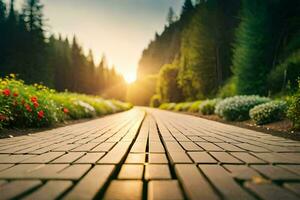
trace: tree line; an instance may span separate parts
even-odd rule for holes
[[[144,51],[139,66],[139,82],[150,76],[156,76],[156,84],[152,85],[162,102],[175,102],[209,98],[217,96],[224,97],[239,94],[256,94],[266,96],[291,93],[297,88],[297,80],[300,75],[300,1],[294,0],[199,0],[194,3],[190,0],[185,0],[180,16],[174,21],[172,16],[174,12],[170,9],[168,16],[168,21],[164,31],[160,35],[156,34],[155,38]]]
[[[8,5],[2,0],[0,2],[0,76],[4,76],[11,73],[15,73],[27,83],[42,83],[59,91],[67,90],[73,92],[101,95],[110,98],[124,99],[126,92],[126,85],[122,76],[116,72],[115,68],[108,66],[105,56],[102,56],[102,60],[99,64],[95,64],[92,51],[90,50],[88,55],[85,55],[75,36],[74,36],[72,42],[61,36],[50,35],[48,38],[49,33],[43,12],[43,6],[40,0],[25,0],[22,9],[19,11],[14,8],[15,4],[14,0],[10,0]]]

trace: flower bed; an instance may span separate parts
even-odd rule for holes
[[[129,109],[133,106],[129,104],[113,100],[105,100],[99,97],[70,93],[67,92],[63,93],[59,93],[42,85],[34,84],[36,85],[26,85],[22,80],[16,80],[13,74],[11,76],[0,80],[0,129],[5,128],[14,128],[12,127],[24,128],[43,127],[47,126],[70,119],[76,119],[89,118],[117,112]]]

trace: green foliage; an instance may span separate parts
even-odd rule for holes
[[[161,104],[161,99],[160,95],[154,95],[151,99],[150,106],[156,108],[158,108]]]
[[[288,118],[292,121],[295,129],[300,130],[300,80],[299,82],[299,88],[297,92],[294,96],[292,96],[289,107],[287,114]]]
[[[237,94],[236,87],[236,81],[232,78],[231,77],[219,91],[217,96],[221,98],[231,97],[236,95]]]
[[[188,99],[201,99],[215,95],[218,89],[229,76],[230,74],[230,58],[231,56],[230,45],[233,40],[233,29],[236,25],[236,18],[235,16],[239,6],[239,2],[231,0],[210,0],[198,4],[196,7],[191,21],[186,28],[182,37],[181,54],[180,58],[181,64],[180,72],[178,78],[180,86],[183,90],[184,96]]]
[[[272,70],[268,77],[268,86],[270,90],[274,95],[274,93],[283,92],[288,92],[287,90],[295,91],[296,90],[298,85],[297,83],[297,79],[300,74],[300,50],[298,50],[294,52],[289,56],[280,64],[276,66],[274,70]]]
[[[202,102],[203,101],[196,101],[194,102],[190,105],[190,106],[188,110],[188,112],[194,112],[195,113],[199,111],[199,107]]]
[[[215,108],[217,104],[217,103],[221,101],[220,99],[213,99],[211,100],[206,100],[201,103],[199,107],[199,112],[204,115],[211,115],[215,113]]]
[[[249,115],[250,113],[250,117],[256,124],[260,125],[269,123],[281,120],[285,117],[286,113],[287,104],[283,101],[272,101],[267,103],[266,103],[256,106],[250,110]]]
[[[11,73],[18,74],[21,79],[30,84],[37,83],[42,83],[61,92],[66,90],[74,92],[97,95],[101,95],[107,98],[114,98],[123,100],[126,96],[126,85],[122,76],[116,73],[115,69],[107,65],[104,57],[98,67],[95,66],[92,51],[86,56],[74,36],[72,43],[69,43],[68,39],[63,39],[60,35],[58,38],[52,35],[48,38],[49,34],[44,31],[49,28],[45,24],[45,19],[43,15],[43,6],[40,0],[23,0],[24,4],[23,8],[17,11],[14,7],[15,1],[11,0],[9,6],[0,0],[0,69],[0,77],[4,77]],[[8,13],[6,8],[9,7]]]
[[[296,0],[286,1],[243,0],[243,4],[240,17],[241,22],[237,30],[234,48],[233,63],[233,70],[236,81],[237,91],[238,94],[252,94],[267,95],[269,91],[274,92],[278,92],[285,87],[289,80],[295,83],[295,74],[299,73],[299,66],[293,66],[296,60],[291,55],[300,47],[298,42],[294,42],[293,38],[299,41],[299,1]]]
[[[270,68],[270,61],[268,57],[271,51],[272,37],[269,36],[272,35],[272,15],[270,14],[269,1],[253,0],[244,0],[241,15],[241,22],[237,31],[235,49],[234,47],[233,63],[233,67],[237,82],[237,90],[238,94],[257,94],[264,95],[267,93],[266,82],[266,78]]]
[[[164,31],[160,34],[155,33],[155,38],[150,43],[147,48],[143,51],[142,56],[139,61],[138,72],[138,79],[141,79],[149,75],[154,75],[158,74],[162,66],[169,63],[172,63],[173,61],[179,53],[181,44],[181,35],[186,22],[186,19],[181,18],[179,21],[175,21],[167,26],[166,25]]]
[[[10,78],[8,77],[0,80],[0,128],[7,128],[22,127],[20,128],[42,127],[49,126],[55,123],[70,119],[74,119],[89,118],[117,112],[129,109],[131,105],[114,100],[108,101],[96,96],[90,96],[71,93],[59,93],[42,85],[37,84],[33,85],[26,85],[23,81],[15,79],[15,75],[12,74]]]
[[[163,66],[159,73],[157,89],[157,92],[161,97],[162,102],[177,102],[181,100],[182,100],[182,92],[177,83],[178,67],[175,66],[170,64],[166,64],[168,65]]]
[[[172,110],[177,111],[185,111],[185,112],[189,110],[193,103],[194,102],[184,102],[176,104],[175,108]]]
[[[216,114],[226,120],[231,121],[241,121],[249,119],[249,113],[250,109],[251,109],[257,105],[258,105],[269,102],[270,100],[269,98],[256,96],[254,95],[250,95],[252,96],[240,96],[230,97],[225,99],[221,101],[216,105],[215,112]]]
[[[159,108],[165,110],[174,110],[176,105],[176,103],[164,103],[160,105]]]

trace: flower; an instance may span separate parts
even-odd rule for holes
[[[42,110],[38,112],[38,118],[41,119],[44,117],[44,111]]]
[[[37,102],[37,97],[33,96],[32,98],[31,96],[31,102],[33,102],[33,103]]]
[[[4,89],[2,93],[4,94],[2,95],[8,96],[6,97],[10,96],[10,92],[11,93],[9,89]]]
[[[36,109],[39,105],[38,102],[34,102],[33,104]]]
[[[66,108],[64,108],[62,109],[65,114],[68,114],[69,112],[70,111]]]
[[[18,93],[14,92],[13,95],[14,97],[18,97],[20,95]]]
[[[31,105],[25,104],[25,107],[27,111],[32,112],[32,110],[30,106]]]

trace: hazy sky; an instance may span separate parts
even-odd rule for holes
[[[161,32],[166,22],[166,17],[169,7],[172,6],[177,14],[179,14],[183,0],[40,0],[45,5],[44,12],[46,17],[49,21],[46,23],[50,26],[50,30],[55,33],[62,33],[62,35],[70,37],[75,34],[85,50],[92,49],[94,53],[95,61],[98,63],[104,52],[110,64],[114,64],[117,70],[124,75],[126,79],[132,81],[135,77],[136,70],[142,51],[148,44],[150,40],[154,38],[155,31]],[[18,3],[23,1],[19,0]]]

